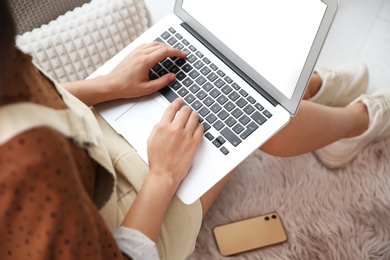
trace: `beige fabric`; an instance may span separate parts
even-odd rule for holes
[[[104,134],[106,142],[117,176],[117,192],[101,212],[107,223],[109,223],[110,228],[114,228],[118,226],[134,201],[143,183],[148,172],[148,167],[128,142],[115,132],[95,110],[94,112]],[[187,205],[183,203],[175,196],[170,205],[161,230],[161,234],[157,245],[161,259],[176,260],[184,259],[193,251],[198,233],[200,229],[202,218],[202,210],[200,201],[198,199],[193,205]],[[117,215],[112,214],[116,207],[119,207]],[[117,206],[115,204],[115,196],[117,199]]]

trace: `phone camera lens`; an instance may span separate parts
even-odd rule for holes
[[[269,221],[270,218],[268,216],[264,218],[266,219],[264,220]]]
[[[275,219],[278,217],[276,215],[272,215],[272,218]]]

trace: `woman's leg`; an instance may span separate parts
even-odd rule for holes
[[[356,136],[362,134],[368,127],[369,119],[366,106],[361,102],[343,108],[337,107],[330,107],[303,100],[296,116],[292,118],[290,123],[260,148],[263,151],[273,155],[285,157],[298,155],[316,150],[336,141],[342,138],[346,138]]]
[[[203,213],[203,217],[205,216],[211,206],[214,202],[217,197],[227,183],[234,172],[234,170],[233,170],[229,173],[215,185],[200,198],[202,206]]]
[[[286,127],[260,148],[265,152],[279,156],[291,156],[313,151],[344,137],[354,136],[364,132],[368,124],[368,118],[367,111],[363,103],[358,103],[345,108],[335,108],[317,104],[309,101],[304,101],[313,97],[322,89],[320,96],[315,97],[318,102],[324,102],[328,104],[330,98],[333,105],[342,105],[341,101],[345,102],[349,99],[353,99],[366,90],[368,77],[367,69],[365,65],[360,63],[352,62],[333,69],[323,68],[318,68],[318,73],[314,72],[311,77],[300,108],[297,114]],[[207,212],[215,200],[234,172],[233,170],[201,197],[201,202],[204,216]],[[333,99],[335,95],[339,99]]]

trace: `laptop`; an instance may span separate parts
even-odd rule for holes
[[[194,110],[199,113],[205,132],[189,173],[181,183],[176,194],[185,204],[192,204],[259,147],[285,126],[296,113],[324,42],[338,7],[338,0],[247,0],[237,1],[215,0],[176,0],[173,13],[159,21],[91,75],[89,78],[109,73],[124,57],[140,44],[158,41],[187,52],[186,60],[171,57],[158,63],[150,70],[149,79],[153,80],[169,72],[175,72],[178,78],[168,86],[157,92],[141,98],[116,100],[97,105],[96,109],[109,124],[132,145],[143,160],[148,164],[147,151],[147,140],[153,127],[159,122],[166,108],[175,98],[180,97]]]

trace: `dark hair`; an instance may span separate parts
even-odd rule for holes
[[[16,32],[15,25],[10,9],[9,5],[7,0],[0,0],[0,60],[0,99],[2,96],[2,92],[1,90],[5,80],[7,73],[7,69],[12,65],[15,45],[15,40]]]

